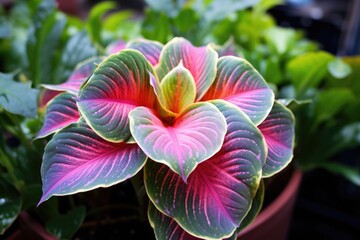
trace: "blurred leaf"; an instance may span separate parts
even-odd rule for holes
[[[211,22],[218,21],[225,18],[230,15],[237,12],[238,11],[251,7],[255,5],[260,1],[258,0],[213,0],[207,7],[205,11],[203,14],[204,18],[207,22]]]
[[[340,59],[338,58],[336,58],[336,59],[328,63],[328,69],[331,75],[336,78],[341,79],[346,77],[350,75],[352,70],[350,66]]]
[[[177,16],[177,15],[186,2],[186,0],[145,0],[145,1],[150,8],[154,10],[162,13],[172,18]]]
[[[0,234],[3,234],[8,227],[13,223],[19,214],[21,210],[22,203],[20,195],[14,187],[9,184],[2,178],[0,178]]]
[[[174,18],[173,24],[182,34],[186,34],[187,33],[198,26],[199,17],[197,16],[195,11],[194,10],[189,8],[185,8],[180,11],[176,18]]]
[[[262,12],[263,13],[275,6],[280,4],[284,3],[284,0],[260,0],[260,2],[254,6],[254,10],[258,12]]]
[[[360,187],[360,170],[353,167],[354,166],[348,166],[340,163],[330,162],[332,163],[328,163],[322,164],[319,166],[333,173],[341,175],[347,179],[354,184]]]
[[[253,12],[249,11],[242,11],[237,14],[234,36],[238,44],[246,49],[246,50],[254,52],[254,49],[258,50],[264,47],[260,45],[263,40],[264,35],[264,31],[274,26],[275,26],[275,21],[270,15],[266,14],[257,14]]]
[[[56,83],[64,82],[71,74],[77,65],[83,61],[89,58],[97,55],[97,50],[92,44],[86,32],[84,30],[73,35],[68,41],[62,53],[61,57],[61,61],[58,68],[56,78]]]
[[[140,36],[141,26],[141,21],[135,17],[135,12],[122,10],[112,14],[107,17],[103,20],[103,26],[105,31],[106,29],[106,34],[111,35],[111,39],[108,39],[112,42],[120,39],[125,41],[129,41],[136,38]]]
[[[277,85],[281,83],[283,79],[283,73],[281,68],[280,67],[280,63],[279,58],[275,57],[277,56],[273,56],[261,62],[261,68],[263,64],[263,75],[266,81]]]
[[[276,53],[280,55],[283,54],[290,49],[291,45],[296,41],[297,41],[296,37],[296,33],[294,29],[277,27],[272,27],[264,32],[264,36],[266,41],[275,49]]]
[[[31,82],[24,83],[20,83],[13,80],[14,74],[6,74],[0,73],[0,108],[3,108],[8,111],[12,113],[27,117],[33,118],[37,116],[37,97],[39,93],[39,90],[31,88]]]
[[[343,63],[344,62],[351,67],[352,71],[351,71],[350,75],[349,75],[342,79],[337,79],[335,78],[329,79],[328,83],[330,87],[344,87],[349,89],[354,92],[355,95],[359,96],[360,94],[360,80],[359,82],[360,76],[360,56],[356,56],[352,57],[348,57],[342,58]]]
[[[353,123],[343,126],[338,137],[341,143],[343,149],[344,148],[348,148],[360,146],[360,121],[358,122]]]
[[[115,8],[116,7],[116,3],[114,2],[110,2],[106,1],[97,4],[91,9],[88,17],[87,28],[90,36],[93,42],[103,45],[104,44],[101,37],[102,29],[102,23],[103,19],[102,18],[104,14],[110,10]]]
[[[66,17],[61,14],[57,14],[55,0],[46,0],[41,3],[36,13],[34,23],[29,32],[27,44],[27,49],[29,68],[34,86],[38,86],[42,83],[51,83],[52,81],[51,77],[54,69],[53,62],[56,55],[54,54],[58,49],[60,39],[66,23]]]
[[[314,127],[318,126],[321,122],[325,121],[333,117],[338,113],[348,104],[356,100],[355,96],[353,94],[350,90],[346,89],[342,89],[338,88],[339,89],[331,89],[325,90],[320,93],[316,102],[315,103],[315,115],[313,121],[313,125]]]
[[[123,23],[134,17],[134,12],[130,11],[125,11],[119,11],[110,15],[103,20],[104,29],[111,31],[114,31],[118,29],[121,25]]]
[[[9,38],[11,35],[11,25],[5,17],[0,15],[0,39],[7,38]]]
[[[46,223],[46,227],[47,231],[56,236],[57,238],[62,239],[71,239],[73,235],[74,235],[81,225],[82,224],[85,217],[86,211],[85,207],[81,206],[72,210],[66,214],[59,214],[55,216],[54,216]]]
[[[170,28],[170,20],[165,14],[153,11],[147,11],[145,15],[145,17],[142,28],[142,34],[145,38],[158,41],[162,43],[166,43],[172,36],[172,34]]]
[[[291,81],[294,85],[296,89],[298,97],[302,97],[301,96],[308,88],[317,87],[321,81],[325,76],[327,72],[327,67],[328,63],[334,59],[334,56],[326,52],[319,51],[321,52],[313,52],[307,53],[297,57],[290,61],[287,65],[287,71],[289,75]]]

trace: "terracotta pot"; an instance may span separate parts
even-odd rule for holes
[[[238,240],[262,240],[266,239],[277,240],[284,240],[286,239],[289,226],[291,219],[294,206],[296,200],[297,194],[302,178],[302,174],[299,170],[295,170],[292,175],[288,183],[278,197],[269,205],[263,210],[260,213],[252,224],[247,227],[242,231],[238,235]]]

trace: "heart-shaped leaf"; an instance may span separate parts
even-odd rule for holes
[[[274,94],[272,90],[261,76],[246,60],[230,56],[226,56],[218,59],[218,69],[216,79],[211,87],[202,100],[221,99],[229,101],[237,106],[248,115],[253,122],[257,125],[265,119],[272,107],[274,99]]]
[[[156,114],[149,109],[142,107],[137,108],[129,113],[131,133],[143,151],[153,160],[167,165],[175,172],[180,175],[185,182],[188,177],[198,164],[206,160],[215,154],[220,149],[223,142],[226,130],[226,123],[223,116],[216,107],[209,103],[197,103],[193,104],[179,115],[171,124],[164,122],[156,116]]]
[[[59,131],[46,146],[41,169],[41,173],[43,185],[43,195],[39,203],[40,204],[54,195],[66,195],[91,190],[100,187],[107,187],[123,181],[135,175],[143,166],[147,157],[136,144],[118,143],[109,142],[99,137],[85,122],[81,121],[79,123],[75,123]]]
[[[82,63],[80,63],[74,71],[66,82],[59,84],[55,85],[51,84],[43,84],[42,86],[47,89],[58,91],[66,91],[75,95],[77,95],[79,91],[81,86],[85,81],[91,74],[96,67],[104,58],[99,57],[95,57],[85,61]]]
[[[150,200],[148,210],[148,217],[150,224],[154,230],[155,235],[157,240],[165,240],[169,239],[174,240],[202,240],[200,238],[193,236],[187,232],[183,229],[181,227],[175,220],[167,216],[157,209]],[[237,239],[236,237],[237,233],[236,232],[230,237],[223,240],[233,240]]]
[[[69,125],[78,121],[80,117],[75,100],[73,95],[69,93],[62,93],[54,98],[53,100],[49,102],[46,113],[43,127],[39,132],[36,138],[42,138],[63,128]]]
[[[78,106],[82,115],[93,130],[106,140],[114,142],[122,142],[130,137],[128,114],[131,110],[139,106],[153,107],[156,101],[156,97],[150,84],[149,73],[153,73],[152,67],[140,52],[133,50],[124,50],[119,53],[112,55],[102,62],[94,72],[90,78],[84,85],[81,91],[78,100]]]
[[[182,111],[194,102],[196,95],[196,88],[194,80],[191,74],[187,69],[183,67],[182,62],[177,67],[170,71],[164,78],[161,83],[162,98],[160,100],[163,106],[168,110],[176,114]]]
[[[266,157],[266,147],[265,142],[260,132],[246,115],[235,106],[224,101],[213,102],[225,116],[227,123],[227,133],[221,150],[214,156],[198,165],[188,178],[187,183],[183,182],[181,178],[165,165],[152,161],[147,162],[144,173],[146,190],[151,200],[162,213],[172,218],[185,230],[195,236],[208,239],[218,239],[231,236],[247,214],[251,206],[252,200],[256,193],[261,179],[262,167]]]
[[[281,104],[277,102],[275,102],[271,111],[268,116],[258,127],[262,133],[266,141],[268,148],[268,155],[265,163],[263,167],[263,177],[269,177],[280,171],[287,166],[290,162],[293,156],[294,140],[295,135],[294,124],[294,117],[291,111]]]
[[[143,39],[138,39],[130,42],[126,45],[126,48],[140,51],[153,66],[155,66],[159,63],[160,54],[163,48],[162,44],[156,41],[154,41]]]
[[[160,61],[157,70],[158,75],[160,79],[164,78],[167,73],[177,66],[182,61],[184,67],[188,69],[191,73],[195,81],[197,94],[196,95],[196,100],[199,100],[205,93],[209,88],[213,82],[216,74],[216,69],[217,53],[210,46],[204,47],[195,47],[188,41],[182,38],[175,38],[163,47],[160,57]]]

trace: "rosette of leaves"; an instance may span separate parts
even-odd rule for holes
[[[64,88],[69,82],[58,87],[52,86],[53,90],[65,91],[49,102],[44,126],[39,134],[39,138],[55,132],[45,149],[41,171],[43,186],[43,195],[39,204],[53,196],[67,195],[113,185],[129,179],[143,169],[144,183],[150,201],[148,214],[150,223],[158,239],[176,239],[193,238],[220,239],[227,238],[234,234],[245,218],[253,218],[252,202],[258,191],[262,178],[269,177],[283,169],[291,161],[294,142],[294,121],[292,113],[282,105],[274,100],[274,93],[257,71],[244,59],[230,56],[220,57],[210,46],[196,47],[183,38],[175,38],[165,45],[153,41],[139,40],[128,43],[124,49],[106,58],[92,70],[85,72],[78,90]],[[79,74],[86,64],[78,67]]]

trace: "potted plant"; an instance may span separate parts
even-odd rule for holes
[[[40,133],[40,137],[56,132],[45,149],[41,170],[43,186],[43,194],[40,204],[55,195],[66,195],[113,185],[131,178],[143,168],[144,181],[146,192],[151,201],[148,212],[150,221],[158,238],[169,238],[173,231],[179,231],[178,235],[189,234],[202,238],[226,238],[232,236],[249,211],[262,179],[273,175],[285,167],[291,159],[294,140],[294,121],[291,112],[275,101],[273,91],[253,67],[244,59],[229,56],[218,58],[216,52],[210,47],[195,47],[185,39],[176,38],[164,46],[156,42],[139,40],[128,44],[127,48],[136,50],[123,50],[103,60],[83,84],[76,82],[77,86],[82,86],[74,93],[72,78],[57,88],[69,92],[58,95],[49,103],[44,125]],[[164,233],[167,228],[174,229]],[[83,72],[81,66],[78,71]]]
[[[173,6],[166,10],[152,1],[141,22],[130,12],[119,12],[102,19],[103,14],[115,5],[110,3],[103,3],[92,9],[85,24],[59,13],[51,1],[46,1],[37,7],[26,3],[12,9],[12,15],[18,9],[29,9],[29,19],[35,18],[36,24],[30,26],[31,20],[11,23],[29,31],[28,39],[16,35],[5,39],[4,43],[19,41],[26,51],[16,54],[15,47],[1,49],[18,61],[9,61],[2,71],[13,72],[12,62],[23,62],[19,71],[11,77],[14,84],[23,81],[30,82],[37,96],[40,85],[48,89],[41,92],[40,118],[32,119],[16,114],[17,123],[29,142],[35,137],[36,155],[28,150],[20,150],[36,158],[31,182],[23,179],[21,187],[6,191],[15,200],[17,208],[9,223],[15,220],[21,209],[28,212],[45,226],[48,232],[60,238],[69,238],[76,233],[76,238],[100,225],[124,226],[131,232],[133,219],[137,224],[147,222],[146,212],[148,200],[145,195],[150,195],[149,218],[158,238],[166,238],[167,226],[190,237],[194,235],[209,237],[190,229],[180,218],[182,212],[168,213],[172,208],[170,195],[156,189],[159,179],[148,169],[154,169],[169,174],[183,192],[190,192],[191,184],[208,171],[214,158],[220,159],[230,132],[238,132],[228,128],[227,118],[220,104],[231,109],[241,109],[240,103],[236,102],[227,89],[236,82],[218,69],[226,69],[235,76],[242,71],[231,67],[237,65],[245,68],[269,97],[286,98],[280,102],[267,101],[268,105],[263,113],[265,120],[261,123],[244,117],[244,122],[257,133],[259,139],[267,140],[257,149],[269,148],[268,160],[277,149],[269,141],[274,138],[287,143],[281,163],[275,172],[285,167],[291,158],[293,133],[293,117],[284,105],[293,109],[297,117],[297,128],[301,130],[304,116],[309,117],[309,121],[315,117],[304,114],[304,109],[314,105],[317,101],[305,104],[318,85],[302,86],[304,95],[293,94],[298,87],[295,83],[302,80],[291,65],[312,62],[311,58],[289,64],[294,59],[301,58],[301,54],[317,50],[313,43],[304,40],[298,32],[277,27],[266,11],[270,5],[263,1],[249,9],[247,4],[225,11],[231,14],[219,14],[215,4]],[[215,112],[215,125],[222,121],[223,140],[220,145],[205,148],[212,150],[205,159],[196,158],[188,173],[175,161],[168,162],[153,154],[171,155],[172,151],[160,153],[146,148],[157,143],[148,144],[143,142],[144,134],[135,131],[144,127],[136,121],[142,116],[151,118],[177,133],[173,125],[182,118],[182,113],[194,106],[207,109],[206,105]],[[58,185],[61,168],[53,168],[58,164],[65,166],[65,156],[79,158],[78,152],[69,150],[70,146],[83,152],[82,158],[94,156],[103,150],[104,156],[110,156],[107,151],[113,147],[115,155],[120,145],[124,155],[132,147],[131,153],[138,152],[138,161],[132,170],[126,169],[127,176],[116,174],[101,178],[102,171],[93,174],[94,182],[81,183],[72,190],[68,188],[61,192]],[[249,186],[248,200],[236,221],[243,220],[239,227],[230,227],[233,239],[240,229],[239,239],[243,239],[250,232],[263,221],[270,211],[266,207],[253,224],[246,228],[260,211],[264,195],[263,174],[253,172],[256,179]],[[141,105],[136,111],[130,106],[120,119],[133,119],[124,124],[125,128],[108,136],[103,135],[113,132],[101,127],[113,127],[117,124],[102,125],[98,121],[107,116],[100,107],[98,113],[91,108],[110,102],[118,97]],[[120,86],[116,72],[139,76],[140,82],[119,81],[132,89],[118,92],[114,86],[109,90],[112,94],[101,97],[101,88],[107,84]],[[302,175],[297,172],[292,179],[278,177],[292,169],[288,169],[266,180],[266,189],[287,185],[288,181],[298,186]],[[42,171],[45,194],[42,201],[52,195],[77,194],[64,197],[51,198],[35,208],[35,203],[40,197],[40,160],[44,146],[49,141],[44,157]],[[20,139],[21,134],[8,130],[15,128],[8,122],[5,128],[5,145],[9,144],[9,139]],[[72,161],[67,165],[85,175],[87,168],[80,162]],[[207,72],[210,86],[201,86],[201,65]],[[13,181],[8,179],[12,164],[1,169],[7,186]],[[281,112],[286,128],[280,128],[274,117],[277,111]],[[178,91],[174,97],[175,82],[187,85],[188,91]],[[327,73],[327,65],[341,66],[333,56],[321,69]],[[279,203],[288,201],[280,192],[274,203],[279,208]],[[96,187],[112,185],[120,181],[124,181],[106,189],[99,188],[89,192],[82,192]],[[230,55],[246,57],[260,74],[245,60],[225,56]],[[260,169],[268,177],[272,175],[267,166]],[[8,110],[4,109],[1,121],[7,121]],[[275,211],[270,219],[276,224],[275,217],[282,215]],[[157,41],[140,39],[132,41],[141,35]],[[221,81],[225,87],[220,90],[214,86]],[[298,138],[298,144],[304,148],[307,143]],[[120,70],[116,68],[120,59],[124,64]],[[270,84],[274,93],[262,79],[261,74]],[[272,127],[280,133],[276,136],[270,131]],[[176,36],[186,36],[192,43],[182,38],[172,38]],[[287,228],[283,229],[279,236],[285,237]],[[295,163],[301,166],[301,158],[296,157]],[[184,101],[178,103],[171,101],[171,97]],[[30,185],[33,181],[36,185],[37,194]],[[99,87],[99,98],[92,94]],[[224,47],[213,45],[205,47],[211,41]],[[103,69],[115,69],[114,75]],[[296,194],[296,188],[284,191]],[[17,151],[27,143],[22,140]],[[29,197],[33,197],[30,204],[24,204]],[[252,90],[244,85],[243,93]],[[172,146],[170,140],[160,144]],[[246,26],[257,26],[255,32]],[[15,150],[6,146],[7,153]],[[41,130],[42,118],[45,113],[44,124]],[[105,171],[107,164],[98,167]],[[265,233],[266,227],[261,226],[261,232]],[[192,64],[190,60],[197,60],[197,65]],[[294,87],[285,87],[290,83],[294,83]],[[271,39],[280,34],[283,38]],[[22,214],[20,219],[26,219],[27,215]],[[123,40],[109,44],[119,38]],[[142,183],[144,176],[146,191]],[[265,196],[272,195],[272,189]],[[221,101],[213,100],[219,98],[226,99]],[[92,144],[104,147],[99,149]],[[205,217],[205,226],[209,218]],[[82,31],[84,24],[87,31]],[[113,105],[118,110],[120,105]],[[352,145],[357,143],[350,139]],[[231,36],[233,40],[226,42]],[[55,132],[53,140],[50,136]],[[185,206],[179,202],[177,206]],[[81,224],[83,229],[77,230]],[[49,55],[53,50],[56,54]],[[187,231],[181,230],[182,225]]]

